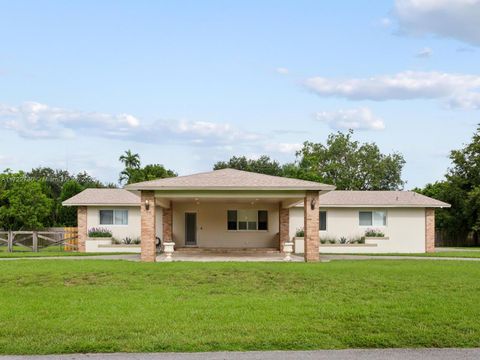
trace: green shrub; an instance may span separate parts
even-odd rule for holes
[[[298,228],[296,231],[295,236],[298,237],[304,237],[304,229],[302,228]]]
[[[111,230],[105,228],[97,227],[93,227],[95,228],[90,228],[88,232],[88,236],[92,238],[105,237],[112,237],[112,233]]]
[[[384,232],[381,231],[377,229],[367,229],[365,232],[365,236],[368,237],[383,237],[385,236]]]

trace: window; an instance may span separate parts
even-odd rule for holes
[[[235,210],[228,210],[227,213],[227,229],[230,230],[237,230],[237,211]]]
[[[362,226],[386,226],[386,212],[384,211],[360,211],[359,214],[359,225]]]
[[[128,225],[128,210],[100,210],[99,215],[100,213],[100,225]]]
[[[327,227],[327,212],[325,211],[320,211],[319,222],[319,230],[322,231],[326,231]]]
[[[227,230],[246,230],[250,231],[263,230],[268,230],[268,211],[264,210],[227,210]]]
[[[264,210],[259,210],[258,213],[258,230],[268,230],[268,212]]]

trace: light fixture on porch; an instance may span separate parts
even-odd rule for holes
[[[149,200],[147,200],[149,199],[145,200],[145,208],[148,212],[150,205]]]
[[[314,198],[312,198],[311,202],[310,206],[311,204],[311,210],[314,210],[315,208],[316,203],[316,199]]]

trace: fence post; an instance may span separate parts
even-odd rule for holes
[[[8,232],[8,241],[7,245],[8,249],[8,252],[13,252],[13,233],[10,229]]]
[[[38,252],[38,233],[37,231],[33,231],[32,236],[32,242],[33,252]]]

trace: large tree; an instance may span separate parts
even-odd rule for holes
[[[338,132],[329,136],[326,144],[304,141],[303,148],[296,153],[296,162],[281,165],[276,161],[265,155],[256,160],[248,159],[244,156],[230,158],[230,160],[218,162],[214,165],[214,169],[232,168],[272,175],[289,177],[321,182],[335,185],[339,190],[394,190],[403,188],[405,182],[400,178],[405,161],[400,153],[383,154],[375,143],[360,143],[352,139],[353,131],[345,133]]]
[[[257,159],[249,159],[244,156],[237,157],[235,156],[231,157],[228,161],[220,161],[214,164],[213,170],[217,170],[227,168],[231,168],[239,170],[247,171],[271,175],[279,176],[283,176],[283,171],[281,165],[277,161],[273,160],[268,156],[264,155]]]
[[[353,131],[351,130],[346,133],[337,132],[329,135],[325,144],[306,141],[302,149],[297,152],[297,166],[291,167],[288,175],[310,180],[333,184],[340,190],[393,190],[402,189],[405,183],[401,177],[402,170],[405,163],[404,157],[400,153],[383,154],[375,143],[361,143],[353,139]]]
[[[142,168],[139,154],[134,154],[128,149],[119,159],[124,165],[124,169],[120,172],[119,181],[120,184],[124,183],[129,184],[144,181],[154,180],[160,178],[174,177],[178,175],[173,170],[167,169],[162,164],[149,164]]]
[[[11,230],[22,230],[39,229],[45,227],[45,223],[51,212],[52,206],[52,202],[43,191],[42,187],[40,183],[27,177],[22,171],[18,173],[6,173],[0,174],[0,228]]]

